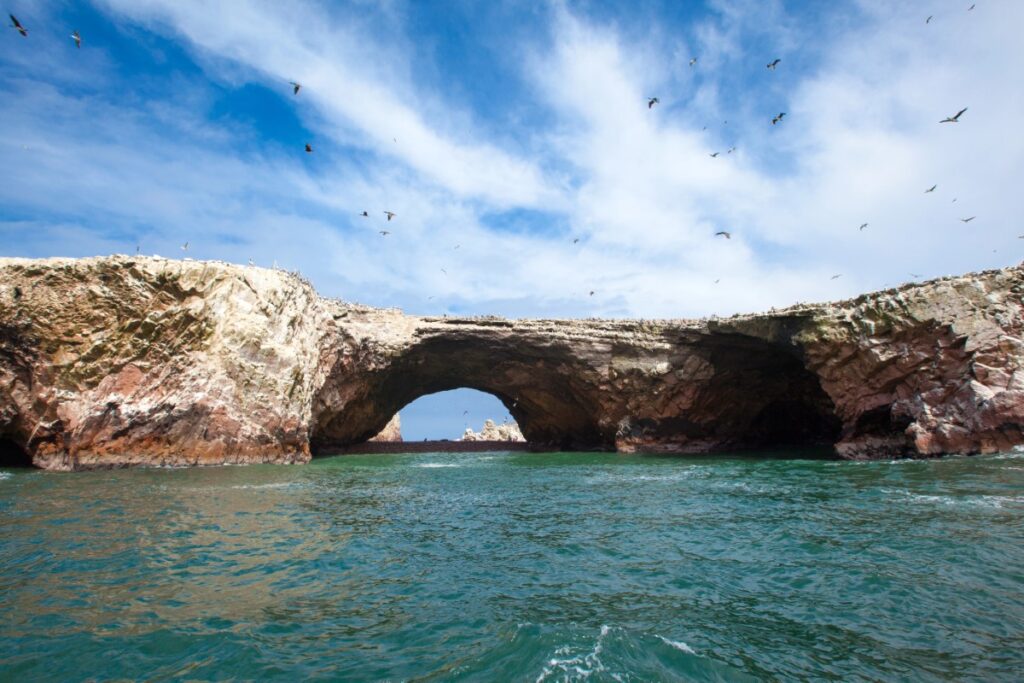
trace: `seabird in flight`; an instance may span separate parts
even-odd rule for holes
[[[931,193],[935,191],[937,187],[937,184],[936,184],[925,190],[925,193]]]
[[[12,23],[12,27],[16,29],[23,37],[27,37],[28,32],[13,14],[9,14]]]
[[[932,15],[929,15],[926,20],[926,24],[929,24],[933,17]]]
[[[390,232],[386,230],[380,230],[379,232],[382,237],[385,237],[390,234]]]
[[[393,212],[385,210],[384,213],[387,217],[387,221],[389,222],[397,215]]]
[[[363,211],[362,211],[360,215],[363,217],[369,217],[369,215],[367,211],[365,210]]]
[[[779,58],[775,58],[773,61],[767,64],[767,68],[774,71],[781,60]]]
[[[76,47],[80,49],[81,45],[81,37],[79,32],[76,29],[70,36],[76,44]]]
[[[868,227],[869,223],[863,223],[863,224],[859,226],[859,230],[861,231],[867,227]]]
[[[830,278],[831,280],[835,280],[843,276],[841,275],[843,274],[838,274],[834,275]]]
[[[712,158],[716,158],[719,156],[720,152],[714,152],[716,153],[711,153],[709,156]]]
[[[954,116],[948,117],[940,121],[940,123],[951,122],[955,123],[959,121],[960,116],[969,109],[965,107],[955,114]]]
[[[181,244],[181,249],[186,252],[188,252],[187,251],[189,247],[189,243],[187,240],[182,246]]]
[[[692,67],[697,63],[698,59],[697,57],[692,57],[689,62],[689,66]]]
[[[293,95],[297,95],[301,89],[302,85],[299,83],[293,81],[289,84],[293,86]]]
[[[920,278],[923,276],[920,274],[909,273],[910,276],[916,278]]]
[[[719,231],[715,233],[716,238],[718,236],[723,236],[727,239],[731,239],[731,233],[727,231]]]
[[[314,152],[313,151],[311,144],[307,143],[305,145],[305,152],[310,153]]]
[[[580,240],[580,238],[574,238],[573,240],[573,244],[577,244]]]
[[[649,109],[653,108],[654,105],[659,103],[659,99],[656,97],[652,97],[648,99],[648,107]]]
[[[960,220],[965,223],[968,223],[976,218],[976,216],[972,216],[968,218],[961,218]]]
[[[782,121],[783,119],[786,114],[785,112],[780,112],[777,116],[773,117],[772,121],[772,125],[774,125]]]

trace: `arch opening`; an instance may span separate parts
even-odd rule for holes
[[[507,425],[509,436],[519,431],[518,425],[506,406],[496,396],[473,389],[461,388],[418,397],[398,411],[402,428],[402,436],[405,441],[453,441],[465,438],[469,429],[480,441],[485,436],[493,436],[497,426]],[[494,429],[484,430],[488,421],[494,425]]]

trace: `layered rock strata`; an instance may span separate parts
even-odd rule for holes
[[[1023,270],[1019,267],[941,279],[830,304],[804,305],[764,314],[701,320],[518,320],[413,316],[319,297],[307,282],[286,272],[218,263],[117,256],[91,259],[0,260],[0,456],[54,470],[130,465],[186,465],[251,462],[304,463],[314,454],[362,442],[379,433],[400,408],[421,395],[465,386],[489,392],[501,399],[530,442],[541,448],[693,453],[824,444],[845,458],[881,458],[998,451],[1024,442]]]

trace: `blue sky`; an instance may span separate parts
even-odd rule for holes
[[[490,313],[513,316],[683,317],[751,311],[803,301],[840,298],[908,280],[1013,264],[1021,261],[1024,92],[1024,46],[1016,34],[1024,23],[1024,4],[1015,0],[952,0],[797,2],[738,0],[635,2],[183,2],[179,0],[103,0],[80,2],[9,0],[4,5],[30,30],[26,39],[10,28],[0,35],[0,165],[0,256],[77,256],[135,252],[176,256],[187,239],[190,256],[301,270],[326,295],[424,314]],[[462,410],[452,411],[451,436],[463,431]],[[957,125],[938,121],[964,107],[970,108]],[[68,36],[74,28],[82,33],[80,51]],[[304,84],[296,97],[290,80]]]

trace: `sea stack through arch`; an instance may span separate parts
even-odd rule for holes
[[[304,279],[281,271],[222,263],[117,256],[87,259],[0,259],[0,440],[40,468],[63,469],[133,465],[185,465],[254,462],[294,463],[372,438],[401,407],[420,396],[463,386],[499,397],[531,443],[541,449],[703,453],[822,445],[847,458],[883,458],[1000,451],[1024,442],[1024,344],[1022,338],[1024,271],[1016,267],[909,285],[830,304],[803,305],[769,313],[700,320],[509,320],[493,317],[416,316],[320,297]]]

